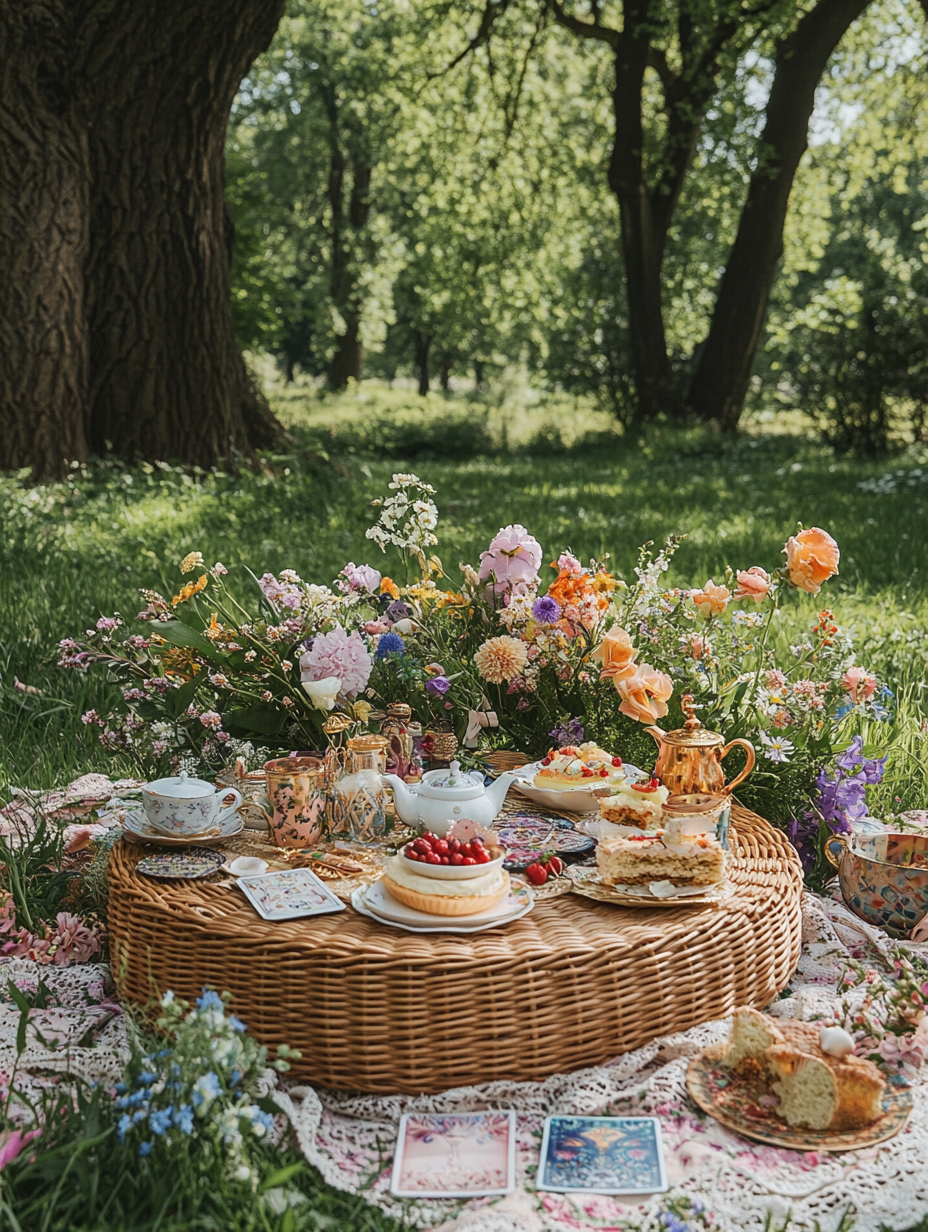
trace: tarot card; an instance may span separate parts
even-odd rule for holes
[[[408,1113],[401,1117],[390,1191],[398,1197],[474,1197],[506,1194],[514,1188],[515,1134],[515,1111],[488,1111],[460,1114]]]
[[[650,1117],[613,1117],[553,1116],[546,1119],[537,1182],[538,1189],[559,1192],[579,1191],[604,1194],[629,1194],[662,1192],[668,1188],[665,1173],[659,1119]]]
[[[239,878],[237,884],[261,916],[269,920],[283,920],[346,910],[346,905],[309,869],[292,869]]]

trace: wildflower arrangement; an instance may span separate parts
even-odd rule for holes
[[[96,930],[83,922],[76,916],[66,911],[58,912],[54,923],[39,919],[29,928],[17,926],[14,900],[11,894],[0,891],[0,936],[3,940],[0,951],[5,957],[25,957],[41,965],[65,966],[89,961],[101,952],[100,937]]]
[[[883,975],[877,968],[851,960],[840,981],[842,1025],[855,1037],[857,1055],[866,1056],[884,1069],[903,1074],[922,1065],[928,1052],[928,969],[923,962],[917,965],[905,951],[897,947],[892,956],[892,973]]]
[[[141,1158],[173,1150],[186,1142],[188,1152],[201,1157],[204,1166],[215,1156],[222,1160],[229,1180],[254,1188],[260,1177],[252,1159],[254,1145],[266,1138],[272,1127],[276,1110],[261,1086],[268,1051],[247,1035],[245,1025],[226,1010],[230,996],[206,989],[193,1006],[168,992],[161,1000],[158,1028],[170,1035],[170,1043],[160,1051],[135,1053],[115,1090],[116,1134],[120,1142],[134,1147]],[[300,1055],[281,1046],[272,1067],[282,1071],[290,1068],[286,1057]]]
[[[170,600],[146,590],[142,632],[130,632],[120,615],[102,617],[83,639],[60,642],[61,665],[84,670],[99,664],[123,683],[123,706],[115,716],[83,715],[108,748],[127,750],[143,765],[229,762],[246,746],[323,748],[322,723],[335,710],[363,730],[375,705],[407,701],[425,725],[453,731],[473,746],[478,736],[540,757],[550,748],[592,739],[644,768],[654,763],[654,745],[644,729],[661,721],[669,728],[681,723],[680,697],[690,692],[707,727],[754,742],[759,763],[741,794],[767,817],[792,831],[812,876],[824,876],[823,838],[859,814],[861,776],[874,783],[876,770],[858,767],[853,790],[843,781],[831,792],[827,770],[837,756],[864,757],[860,744],[850,745],[855,723],[886,718],[885,695],[874,676],[856,661],[851,641],[825,607],[806,637],[786,652],[772,633],[774,619],[790,590],[817,595],[839,567],[839,545],[821,528],[801,528],[786,542],[782,567],[730,568],[696,588],[673,588],[665,581],[679,540],[642,548],[632,579],[617,578],[605,559],[583,562],[568,550],[551,560],[527,528],[516,523],[501,529],[474,565],[461,563],[459,581],[452,580],[436,554],[438,515],[433,489],[413,474],[396,474],[367,538],[395,559],[394,578],[371,565],[348,562],[330,586],[307,583],[294,571],[253,576],[252,600],[244,601],[221,562],[207,570],[202,553],[190,552],[179,565],[187,580]]]

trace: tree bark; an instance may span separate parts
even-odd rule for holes
[[[737,428],[776,270],[783,248],[783,231],[794,177],[808,143],[808,127],[814,104],[816,87],[838,43],[853,21],[865,10],[871,0],[822,0],[804,15],[793,32],[780,43],[761,143],[761,155],[752,177],[736,238],[723,276],[709,332],[692,381],[688,402],[700,418],[718,421],[727,431]]]
[[[344,331],[336,337],[336,346],[329,372],[329,385],[334,391],[346,388],[350,380],[360,381],[362,373],[363,354],[360,330],[361,318],[361,303],[357,279],[357,264],[355,247],[367,226],[370,210],[371,167],[354,163],[352,167],[351,189],[346,210],[345,201],[345,182],[350,163],[341,146],[337,93],[331,83],[324,83],[322,93],[330,128],[330,170],[328,192],[330,215],[331,260],[330,291],[333,303],[344,324]]]
[[[415,364],[418,380],[418,392],[420,396],[427,396],[430,390],[429,355],[433,339],[432,335],[423,333],[414,329],[413,333]]]
[[[86,0],[66,6],[62,0],[0,0],[3,73],[0,94],[0,155],[4,162],[3,181],[16,200],[0,222],[0,283],[27,308],[24,313],[7,300],[0,307],[0,331],[14,340],[0,364],[0,403],[4,418],[32,427],[35,443],[14,447],[38,477],[53,477],[90,450],[151,459],[172,458],[209,467],[272,442],[279,427],[256,391],[234,337],[230,304],[223,147],[229,112],[242,77],[276,30],[284,0],[206,0],[195,6],[176,0]],[[17,46],[11,15],[44,34],[64,65],[49,66],[49,51],[36,39]],[[44,78],[55,97],[33,106],[22,86]],[[26,107],[33,123],[23,141],[22,118]],[[19,392],[28,383],[32,401]]]
[[[447,351],[443,351],[441,355],[440,364],[440,386],[443,393],[448,394],[451,390],[451,374],[454,357],[452,352]]]
[[[88,247],[88,145],[82,102],[71,66],[67,35],[68,20],[63,3],[20,4],[13,0],[0,0],[0,373],[0,470],[29,467],[35,478],[60,475],[71,461],[82,462],[87,458],[86,415],[88,368],[84,270]]]

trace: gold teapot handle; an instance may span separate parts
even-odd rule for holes
[[[849,851],[848,843],[846,837],[842,835],[832,835],[824,845],[824,853],[829,861],[835,868],[839,867],[841,856]],[[838,856],[833,852],[832,847],[837,847],[840,853]]]
[[[751,742],[743,738],[736,738],[727,744],[720,753],[720,761],[724,759],[735,746],[740,746],[745,749],[747,756],[746,766],[738,776],[731,782],[725,785],[722,790],[724,794],[730,794],[748,775],[754,767],[756,760],[755,750]]]

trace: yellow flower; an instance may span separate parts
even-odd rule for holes
[[[195,582],[190,582],[184,585],[181,590],[172,600],[172,606],[176,606],[181,603],[185,602],[204,589],[208,582],[208,575],[204,574]]]
[[[592,582],[592,587],[595,592],[602,594],[611,594],[616,588],[617,583],[614,577],[605,571],[600,570],[595,576]]]
[[[401,597],[399,589],[393,580],[388,577],[383,577],[380,586],[380,593],[390,595],[392,599],[397,600]]]
[[[204,559],[202,555],[198,550],[187,554],[180,563],[180,570],[182,574],[192,572],[195,568],[204,566]]]
[[[363,723],[366,723],[373,708],[371,704],[363,700],[359,700],[354,702],[352,709],[355,718]]]
[[[520,675],[528,661],[528,648],[521,640],[508,636],[499,636],[487,640],[478,649],[474,656],[474,663],[481,677],[489,682],[498,684],[510,681]]]
[[[211,618],[211,622],[208,628],[204,630],[205,636],[213,641],[219,640],[223,637],[224,633],[222,626],[218,622],[216,613],[212,613]]]

